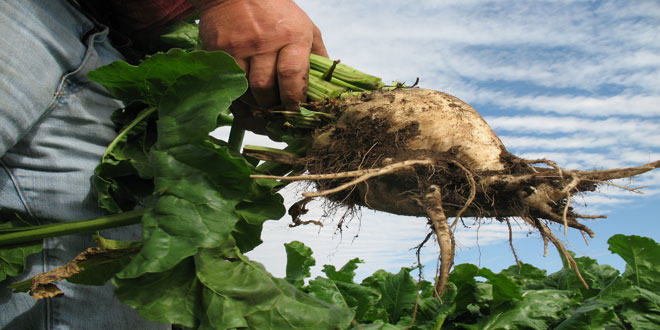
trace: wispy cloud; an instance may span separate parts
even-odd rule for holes
[[[556,133],[590,133],[608,135],[614,133],[623,133],[627,135],[639,133],[647,140],[660,130],[660,120],[634,119],[628,119],[616,116],[603,119],[582,118],[573,116],[539,116],[522,115],[518,116],[487,116],[485,119],[495,131],[509,131],[523,133],[543,134]]]
[[[515,95],[511,93],[481,89],[476,93],[475,102],[493,104],[507,110],[528,110],[566,115],[579,115],[591,117],[616,116],[639,116],[649,118],[660,118],[660,95],[636,95],[624,94],[612,96],[587,96],[557,95],[553,96],[543,95]]]

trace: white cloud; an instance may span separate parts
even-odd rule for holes
[[[644,90],[658,91],[660,80],[657,69],[660,46],[657,33],[657,22],[647,18],[650,11],[644,6],[619,3],[615,5],[580,2],[537,1],[533,2],[446,2],[442,1],[404,2],[361,1],[353,3],[339,2],[324,4],[314,1],[301,1],[301,5],[316,19],[322,30],[326,25],[325,38],[330,51],[349,63],[354,63],[364,69],[380,68],[381,72],[371,71],[388,79],[407,79],[433,72],[421,82],[430,82],[435,87],[432,74],[453,75],[453,79],[465,77],[473,81],[521,81],[549,87],[570,87],[592,90],[603,84],[622,84]],[[406,73],[403,77],[389,73]],[[368,44],[368,51],[361,50]]]
[[[581,96],[561,95],[557,96],[517,95],[495,91],[478,90],[474,102],[494,104],[506,109],[519,110],[528,110],[569,115],[579,115],[595,117],[625,115],[655,118],[660,117],[660,95],[627,95],[605,96]]]
[[[537,116],[523,115],[521,116],[487,116],[485,119],[495,131],[508,131],[524,133],[542,134],[553,133],[573,133],[573,132],[609,135],[613,133],[632,134],[639,132],[649,137],[660,132],[660,121],[644,119],[629,119],[622,117],[613,117],[602,119],[583,118],[572,116]]]
[[[469,228],[461,228],[461,226],[455,231],[455,235],[458,247],[465,248],[480,246],[484,247],[493,244],[499,244],[503,242],[507,242],[509,238],[509,230],[507,225],[490,219],[476,219],[477,223],[470,225]],[[516,240],[524,238],[529,231],[529,227],[521,222],[520,220],[521,226],[511,222],[512,238]]]

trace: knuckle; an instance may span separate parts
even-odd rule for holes
[[[273,79],[266,77],[254,77],[250,79],[249,84],[250,88],[260,90],[265,90],[270,89],[274,87],[274,83]]]
[[[216,43],[214,48],[218,49],[219,50],[225,51],[231,54],[235,54],[240,48],[239,43],[237,40],[233,39],[219,39]]]
[[[296,42],[295,41],[300,38],[300,33],[297,31],[290,29],[282,29],[279,33],[279,39],[286,43]]]
[[[252,50],[253,52],[258,54],[261,53],[268,52],[270,43],[269,39],[268,39],[263,36],[257,36],[251,39],[250,39],[246,46]]]

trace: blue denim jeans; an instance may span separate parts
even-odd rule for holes
[[[112,111],[122,106],[121,102],[112,98],[101,86],[87,79],[88,71],[122,58],[121,54],[114,49],[107,37],[108,28],[93,23],[65,0],[5,0],[0,3],[0,208],[26,214],[45,223],[94,218],[103,215],[90,191],[90,178],[106,147],[116,134],[114,126],[110,119]],[[43,252],[31,256],[24,275],[0,282],[0,329],[170,329],[169,325],[152,323],[141,318],[135,311],[124,305],[114,297],[112,285],[98,286],[73,285],[65,281],[58,283],[65,296],[37,301],[25,293],[13,294],[6,286],[11,283],[63,265],[85,249],[95,244],[88,235],[73,235],[45,240]],[[140,229],[138,225],[101,232],[103,236],[116,239],[140,240]]]

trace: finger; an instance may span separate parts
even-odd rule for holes
[[[250,60],[250,69],[248,77],[248,82],[251,92],[254,97],[257,104],[264,107],[271,106],[279,104],[279,96],[277,82],[277,54],[274,53],[267,54],[255,55]]]
[[[328,58],[329,58],[329,56],[323,41],[321,31],[317,28],[319,27],[314,26],[313,33],[313,39],[311,53],[322,56]]]
[[[277,65],[277,74],[280,99],[283,105],[288,109],[297,109],[299,102],[306,100],[306,92],[308,80],[310,47],[308,46],[296,44],[291,44],[286,46],[279,51]]]
[[[252,106],[257,106],[257,104],[249,89],[247,90],[240,98],[244,104],[246,104]],[[250,66],[248,61],[242,58],[235,57],[235,59],[238,65],[245,71],[246,75],[246,80],[247,78],[250,70]]]
[[[250,68],[249,63],[246,59],[235,57],[235,59],[237,63],[246,73],[246,77],[249,72]]]

